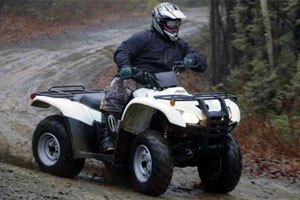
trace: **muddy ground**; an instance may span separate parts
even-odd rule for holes
[[[243,177],[236,189],[229,194],[225,195],[213,194],[206,193],[197,188],[199,182],[195,168],[189,168],[181,169],[175,168],[173,178],[167,192],[159,198],[150,197],[137,193],[132,189],[130,179],[111,175],[105,172],[100,162],[98,169],[94,172],[87,170],[83,172],[75,179],[68,179],[56,177],[34,170],[25,169],[15,166],[0,163],[0,199],[35,199],[39,200],[48,199],[73,199],[84,200],[133,199],[142,199],[146,200],[155,199],[171,199],[175,200],[184,199],[226,200],[267,199],[289,199],[298,200],[300,195],[299,185],[290,183],[285,180],[273,180],[261,178],[255,178]]]
[[[61,85],[80,84],[91,87],[98,74],[113,65],[112,54],[117,45],[131,34],[149,27],[150,19],[137,19],[133,20],[112,23],[99,27],[92,27],[74,31],[58,36],[44,38],[29,42],[16,44],[0,48],[0,147],[0,199],[152,199],[152,198],[139,194],[132,190],[129,179],[117,177],[106,173],[101,162],[90,160],[82,173],[75,180],[59,178],[39,172],[32,157],[31,144],[32,133],[38,122],[54,110],[46,110],[30,107],[30,94],[35,91],[43,91],[54,85]],[[288,199],[299,199],[300,193],[300,183],[290,183],[284,180],[272,180],[264,178],[254,178],[243,176],[240,183],[235,190],[228,195],[207,194],[197,188],[200,182],[195,168],[175,169],[170,187],[160,199]],[[181,31],[181,36],[185,37],[198,34],[201,27],[208,23],[208,13],[206,8],[201,11],[197,8],[186,10],[188,20],[184,22]],[[29,169],[22,168],[17,166],[24,166]],[[4,164],[10,163],[15,165]]]

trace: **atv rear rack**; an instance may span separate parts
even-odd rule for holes
[[[32,94],[31,95],[32,100],[35,96],[46,96],[56,98],[62,98],[73,99],[75,95],[88,94],[103,92],[103,90],[86,90],[84,86],[80,85],[69,85],[67,86],[54,86],[48,89],[48,91],[41,92],[37,92]]]

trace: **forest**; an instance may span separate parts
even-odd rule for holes
[[[300,81],[299,66],[300,62],[299,58],[300,48],[300,1],[242,1],[224,0],[224,1],[211,1],[210,29],[211,35],[211,63],[213,76],[211,80],[213,85],[217,85],[223,83],[225,87],[238,92],[244,97],[243,102],[247,103],[248,109],[252,111],[251,115],[256,114],[262,119],[274,122],[274,126],[279,125],[282,130],[292,135],[299,135],[299,91]]]
[[[225,89],[239,93],[245,109],[244,116],[246,118],[250,117],[262,121],[286,134],[293,136],[300,136],[299,122],[300,104],[299,106],[300,79],[300,61],[299,57],[300,49],[300,1],[267,1],[263,0],[241,1],[225,0],[223,1],[211,1],[210,29],[211,37],[211,50],[210,58],[212,70],[212,76],[211,81],[214,86],[222,85]]]
[[[285,154],[289,154],[293,156],[299,155],[300,121],[300,20],[300,1],[288,0],[283,1],[271,0],[222,0],[218,1],[210,1],[210,19],[209,32],[207,36],[210,40],[209,58],[210,62],[210,79],[211,87],[218,91],[222,90],[239,95],[239,103],[242,108],[243,122],[238,132],[243,135],[241,141],[247,151],[253,150],[253,155],[256,154],[258,158],[266,156],[266,154],[259,151],[267,151],[268,147],[274,148],[278,155]]]
[[[255,163],[260,166],[252,173],[259,174],[263,173],[262,168],[266,167],[274,177],[283,175],[293,177],[300,176],[300,152],[300,48],[300,0],[217,0],[185,1],[170,1],[182,6],[209,6],[210,14],[209,25],[201,31],[201,35],[189,39],[195,43],[199,51],[203,52],[209,60],[208,76],[204,91],[221,91],[237,95],[242,114],[242,122],[238,129],[237,134],[245,154],[245,163]],[[155,0],[141,1],[130,0],[125,2],[109,0],[101,1],[88,0],[84,1],[60,0],[32,1],[20,0],[16,1],[6,0],[0,0],[0,14],[8,14],[24,15],[36,18],[44,23],[56,24],[67,18],[71,23],[75,22],[85,24],[90,22],[82,20],[101,16],[96,13],[98,9],[109,12],[113,12],[117,10],[121,12],[128,12],[134,8],[141,11],[137,16],[144,16],[153,6],[162,1]],[[294,159],[288,163],[293,166],[288,166],[279,173],[275,166],[267,167],[263,158],[271,162],[277,162],[271,159],[276,155],[279,160],[284,156]],[[7,31],[0,28],[1,33],[7,33]],[[0,24],[5,22],[0,17]]]

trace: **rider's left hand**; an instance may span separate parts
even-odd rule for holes
[[[183,60],[183,64],[186,68],[187,67],[194,65],[194,63],[192,59],[188,57],[185,57]]]

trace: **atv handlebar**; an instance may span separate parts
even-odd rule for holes
[[[155,87],[157,86],[157,82],[158,80],[156,74],[161,74],[159,73],[151,73],[147,71],[141,70],[140,70],[136,67],[132,67],[132,74],[128,76],[123,76],[119,78],[126,79],[133,79],[138,82],[146,86],[147,85],[151,87]],[[196,65],[192,65],[188,66],[184,65],[182,61],[178,61],[174,63],[174,65],[170,71],[172,71],[176,74],[177,74],[183,71],[187,68],[193,69],[198,67]]]
[[[133,78],[131,79],[139,78],[141,76],[149,76],[153,78],[155,78],[153,74],[149,72],[141,70],[140,70],[136,67],[132,67],[132,75],[121,77],[124,79],[128,79]],[[193,65],[187,66],[183,64],[183,61],[176,61],[174,64],[173,68],[172,66],[172,71],[176,73],[181,72],[188,68],[190,69],[197,68],[197,65]]]

